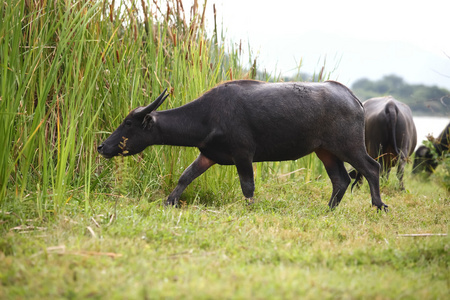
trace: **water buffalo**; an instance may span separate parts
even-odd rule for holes
[[[414,124],[411,110],[407,105],[395,99],[392,96],[380,97],[366,100],[363,104],[365,111],[365,143],[369,155],[379,161],[382,167],[382,171],[388,178],[391,168],[398,163],[397,175],[400,185],[400,189],[404,190],[403,177],[404,169],[407,159],[414,151],[417,141],[417,135],[416,128]],[[355,179],[355,184],[359,181]]]
[[[217,86],[190,103],[177,108],[163,111],[156,111],[166,97],[164,92],[152,103],[145,107],[140,107],[130,112],[123,122],[98,148],[98,152],[107,158],[119,155],[131,155],[141,152],[148,146],[156,144],[196,147],[201,151],[198,158],[183,172],[176,187],[168,197],[165,205],[176,205],[182,193],[189,184],[214,164],[235,165],[238,173],[243,194],[252,203],[255,187],[252,162],[294,160],[314,152],[323,163],[332,183],[333,189],[329,204],[330,208],[337,207],[351,181],[344,166],[344,161],[349,163],[368,179],[373,205],[380,209],[386,210],[387,206],[381,200],[379,188],[379,164],[367,154],[364,144],[364,111],[361,103],[348,88],[339,83],[332,81],[321,83],[270,83],[248,80],[226,82]]]
[[[413,173],[418,173],[424,170],[430,175],[435,170],[438,165],[438,162],[429,148],[422,144],[415,152],[415,157],[413,167]],[[450,122],[433,143],[433,147],[438,157],[444,154],[449,152],[450,138]]]

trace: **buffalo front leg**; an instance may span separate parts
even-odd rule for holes
[[[182,193],[191,182],[196,178],[205,172],[210,167],[216,163],[209,159],[202,154],[200,154],[197,158],[182,174],[175,189],[172,192],[165,203],[165,206],[172,205],[177,205],[179,199]]]

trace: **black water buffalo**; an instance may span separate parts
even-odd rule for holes
[[[198,158],[183,172],[176,187],[168,197],[165,205],[176,205],[182,193],[189,184],[215,163],[236,166],[244,196],[252,203],[255,189],[252,162],[294,160],[314,152],[324,164],[333,186],[332,194],[329,203],[330,208],[337,207],[351,181],[344,166],[344,161],[349,163],[368,179],[373,205],[380,209],[388,208],[380,199],[379,182],[379,164],[367,154],[364,144],[364,111],[361,103],[348,88],[339,83],[331,81],[323,83],[270,83],[248,80],[226,82],[212,89],[194,101],[177,108],[163,111],[156,111],[166,97],[164,92],[151,104],[131,111],[120,126],[98,148],[98,152],[107,158],[119,155],[131,155],[141,152],[148,146],[156,144],[196,147],[201,151]]]
[[[415,157],[413,167],[413,173],[418,173],[424,170],[429,174],[433,172],[438,165],[437,159],[433,155],[432,151],[427,147],[425,145],[421,145],[415,152]],[[434,150],[438,156],[442,156],[444,154],[449,152],[450,138],[450,122],[433,143]]]
[[[398,163],[397,176],[399,180],[400,188],[404,191],[403,179],[404,169],[407,159],[414,151],[417,141],[417,135],[416,128],[414,124],[411,110],[407,105],[395,99],[391,96],[368,99],[363,103],[365,114],[365,143],[369,155],[379,161],[382,168],[382,172],[388,177],[392,167]]]

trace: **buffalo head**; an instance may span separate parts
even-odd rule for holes
[[[169,96],[165,94],[167,90],[166,88],[156,100],[147,106],[137,108],[130,112],[119,127],[98,147],[98,152],[106,158],[111,158],[119,155],[126,156],[136,154],[144,150],[148,146],[158,142],[159,136],[155,124],[154,116],[152,114],[164,101]]]
[[[417,174],[421,172],[421,171],[425,171],[429,174],[433,173],[436,168],[438,165],[438,163],[435,157],[433,157],[432,151],[427,147],[423,145],[419,147],[418,148],[415,153],[415,157],[413,167],[413,173]]]

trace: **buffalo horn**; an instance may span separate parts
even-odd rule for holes
[[[165,95],[167,88],[158,96],[158,98],[150,104],[148,106],[139,108],[135,110],[135,113],[139,114],[146,115],[151,112],[157,109],[164,101],[169,95]]]

